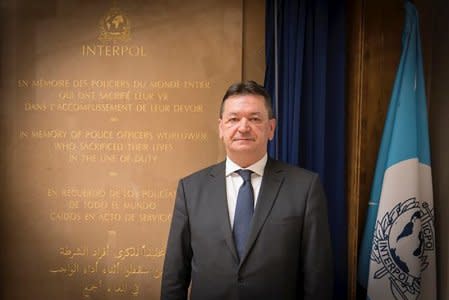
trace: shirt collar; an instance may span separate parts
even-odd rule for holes
[[[226,159],[226,168],[225,175],[228,176],[233,173],[240,169],[247,169],[252,171],[256,174],[260,176],[263,176],[264,170],[265,167],[268,159],[268,155],[266,153],[260,160],[246,168],[243,168],[238,165],[234,162],[228,157]]]

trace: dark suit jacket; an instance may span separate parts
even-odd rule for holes
[[[248,300],[331,299],[332,291],[332,267],[331,250],[325,197],[317,175],[308,171],[269,159],[265,168],[245,253],[239,262],[233,239],[227,204],[224,162],[199,171],[179,181],[163,270],[161,300],[187,299],[189,284],[191,284],[191,300],[210,300],[233,299]]]

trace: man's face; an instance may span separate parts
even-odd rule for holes
[[[220,137],[223,141],[226,149],[227,154],[235,163],[243,159],[248,162],[253,163],[262,158],[266,154],[268,140],[272,139],[274,135],[275,125],[275,120],[268,117],[268,112],[265,105],[263,96],[253,95],[237,95],[229,98],[225,101],[223,111],[222,117],[219,121],[219,131]]]

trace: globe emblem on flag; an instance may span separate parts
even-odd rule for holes
[[[414,277],[418,278],[421,271],[421,265],[416,263],[422,261],[415,258],[421,258],[424,253],[424,242],[423,233],[421,229],[421,218],[422,214],[419,209],[412,209],[400,215],[396,221],[391,226],[390,233],[388,238],[389,242],[391,255],[397,266],[404,272]]]

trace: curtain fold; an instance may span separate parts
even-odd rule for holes
[[[275,113],[278,119],[278,125],[275,139],[269,146],[269,152],[271,156],[289,163],[303,167],[319,173],[328,198],[329,219],[333,247],[335,272],[334,299],[347,299],[347,225],[345,187],[345,27],[345,1],[327,0],[266,0],[266,63],[265,86],[279,109]],[[278,99],[276,99],[275,83],[275,60],[278,63]],[[275,59],[275,45],[277,45],[278,60]],[[274,42],[275,30],[277,31],[278,40]],[[277,11],[277,24],[275,24],[275,11]]]

